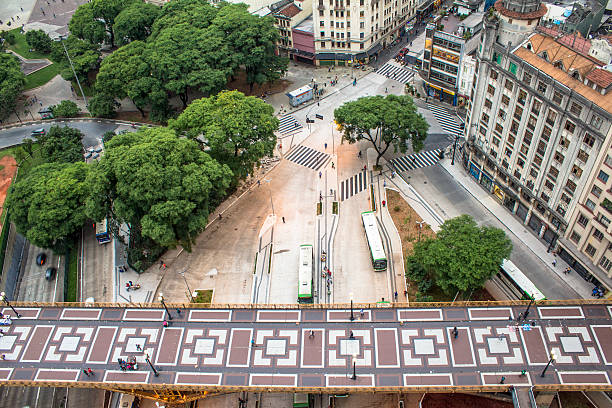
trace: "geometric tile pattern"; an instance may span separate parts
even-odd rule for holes
[[[612,309],[603,304],[531,307],[534,320],[519,323],[514,320],[526,307],[508,304],[488,307],[394,308],[358,306],[352,322],[350,309],[186,309],[179,316],[172,307],[173,318],[167,328],[161,324],[167,317],[163,309],[79,308],[63,309],[53,306],[37,308],[16,307],[27,318],[13,319],[11,325],[3,326],[4,334],[0,339],[0,351],[4,359],[0,368],[0,384],[23,380],[34,384],[106,382],[128,384],[163,384],[188,387],[279,387],[283,388],[318,387],[419,387],[498,386],[503,376],[505,384],[518,386],[594,384],[602,389],[611,388],[612,352]],[[137,370],[121,371],[117,359],[137,361]],[[550,353],[556,354],[556,360],[543,378],[539,375],[548,362]],[[148,355],[161,375],[155,377],[144,358]],[[88,377],[82,372],[90,367],[95,375]],[[1,312],[12,316],[13,312],[5,307]]]

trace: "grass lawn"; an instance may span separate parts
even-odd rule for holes
[[[212,300],[213,290],[205,290],[199,289],[195,291],[199,294],[193,299],[194,303],[205,303],[210,304]]]
[[[25,34],[20,34],[20,28],[15,28],[17,29],[10,30],[15,36],[16,41],[15,44],[9,46],[8,48],[27,59],[36,59],[49,58],[50,54],[45,54],[38,52],[30,52],[29,50],[30,48],[26,41]]]
[[[0,158],[9,155],[13,156],[17,161],[19,157],[27,157],[20,164],[18,161],[19,168],[15,180],[12,182],[14,183],[26,176],[31,169],[45,162],[40,151],[40,145],[37,143],[33,143],[33,152],[32,157],[24,153],[18,151],[23,150],[20,146],[16,146],[0,150]]]
[[[78,278],[77,273],[78,251],[75,247],[74,249],[70,250],[68,254],[68,275],[66,281],[66,295],[65,302],[77,302],[77,284]]]
[[[31,74],[26,76],[25,90],[29,90],[43,85],[47,83],[57,75],[58,75],[60,71],[60,67],[56,64],[52,64]]]
[[[93,86],[88,86],[81,82],[81,86],[86,97],[93,97],[95,93],[94,88]],[[74,79],[71,83],[76,93],[80,95],[80,90],[76,81]]]

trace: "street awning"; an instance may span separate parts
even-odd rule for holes
[[[335,60],[336,53],[320,53],[316,55],[317,59],[330,60]]]

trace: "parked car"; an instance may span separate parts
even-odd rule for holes
[[[45,264],[46,260],[47,257],[45,253],[39,253],[36,258],[36,261],[37,265],[41,266]]]
[[[40,128],[38,129],[32,130],[31,134],[34,135],[44,135],[46,134],[46,130],[44,128]]]
[[[45,273],[45,279],[49,281],[53,280],[55,278],[56,272],[56,268],[52,267],[48,267]]]

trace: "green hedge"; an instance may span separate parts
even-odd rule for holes
[[[3,271],[3,266],[8,239],[8,235],[10,227],[10,224],[8,211],[7,209],[3,215],[2,230],[0,234],[0,277]]]
[[[66,302],[77,302],[78,269],[78,245],[75,244],[74,248],[69,250],[66,254],[65,277],[64,294],[64,298]]]

